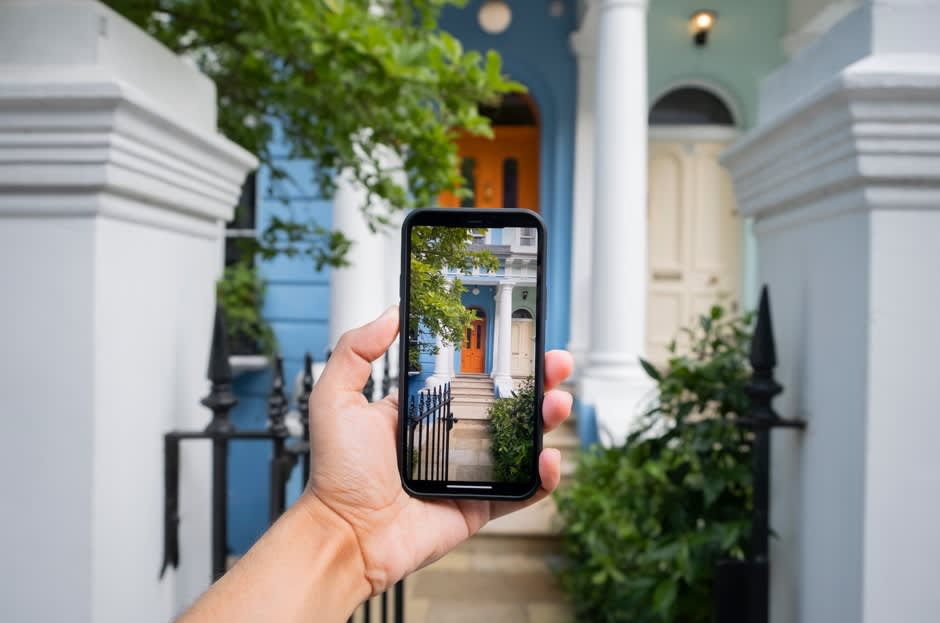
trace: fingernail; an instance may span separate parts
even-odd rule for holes
[[[384,319],[389,316],[393,315],[397,315],[398,305],[393,304],[383,312],[379,319]]]

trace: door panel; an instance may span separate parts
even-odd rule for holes
[[[512,319],[511,350],[511,375],[515,377],[524,377],[532,375],[534,371],[533,359],[534,343],[533,320],[525,319]]]
[[[464,342],[462,346],[461,361],[461,372],[472,373],[484,373],[485,345],[485,319],[477,319],[472,322],[471,327],[467,329]]]
[[[463,174],[474,194],[473,199],[460,201],[451,193],[442,193],[438,202],[445,207],[469,206],[492,208],[513,207],[526,208],[537,212],[539,208],[538,184],[539,180],[539,143],[538,126],[493,126],[493,139],[471,136],[462,137],[458,142],[458,153],[461,159]],[[472,177],[465,173],[472,168]]]
[[[668,359],[667,345],[676,337],[681,327],[689,326],[717,301],[729,306],[737,300],[740,265],[740,225],[729,175],[720,165],[718,156],[728,143],[715,141],[651,141],[649,148],[649,250],[646,346],[648,356],[654,363],[663,364]]]

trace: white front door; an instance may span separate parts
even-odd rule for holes
[[[657,140],[652,130],[649,148],[648,267],[649,271],[646,340],[647,355],[651,361],[662,365],[668,358],[667,347],[682,327],[690,326],[717,301],[736,310],[740,269],[741,227],[729,174],[717,160],[728,141],[705,138],[698,140]]]
[[[513,318],[511,333],[511,375],[515,377],[526,377],[534,374],[533,355],[535,338],[532,319],[521,319]]]

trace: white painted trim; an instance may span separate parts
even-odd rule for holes
[[[730,112],[735,126],[739,127],[743,125],[743,117],[742,108],[738,99],[729,89],[717,82],[696,76],[690,76],[679,78],[668,83],[649,98],[648,108],[650,112],[657,101],[670,92],[682,88],[695,88],[707,91],[721,100]]]
[[[798,225],[805,218],[821,218],[871,206],[874,199],[890,197],[893,186],[905,190],[883,204],[887,207],[904,205],[907,209],[936,209],[940,192],[940,114],[935,103],[940,100],[940,72],[930,75],[929,68],[940,67],[940,56],[920,58],[894,58],[891,63],[862,61],[841,72],[822,89],[782,116],[752,131],[722,155],[722,162],[732,173],[742,215],[761,217],[755,228]],[[853,192],[864,187],[867,194],[881,188],[877,196],[859,202],[851,198]],[[769,217],[788,211],[785,219]]]
[[[735,127],[715,125],[650,125],[648,132],[650,142],[731,142],[737,139],[742,133]]]

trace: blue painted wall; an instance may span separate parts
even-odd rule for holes
[[[309,351],[316,360],[323,360],[328,341],[329,268],[317,272],[311,260],[280,258],[260,265],[261,276],[269,283],[263,313],[275,332],[279,351],[284,355],[285,373],[289,392],[293,387],[293,381],[302,368],[304,352]],[[255,442],[241,442],[232,444],[230,456],[229,515],[229,545],[235,553],[242,553],[256,540],[267,526],[270,444]],[[331,202],[324,200],[316,190],[309,162],[284,159],[279,162],[291,175],[288,180],[273,180],[265,167],[259,170],[257,188],[258,229],[263,229],[274,215],[301,220],[312,219],[326,227],[332,226]],[[267,370],[238,376],[234,382],[234,389],[240,400],[232,413],[232,422],[240,429],[257,429],[266,427],[266,403],[271,385],[271,375]],[[296,469],[290,487],[294,498],[302,486]]]
[[[568,341],[570,293],[570,276],[574,125],[577,85],[576,62],[570,49],[569,36],[576,26],[575,3],[571,0],[564,2],[565,10],[560,17],[549,15],[549,3],[540,1],[511,2],[513,18],[508,30],[498,35],[489,35],[479,28],[477,15],[483,0],[472,0],[462,9],[450,8],[444,11],[441,22],[442,27],[457,37],[467,49],[498,51],[502,56],[505,73],[527,86],[539,109],[540,125],[540,211],[548,226],[546,348],[564,348]]]

